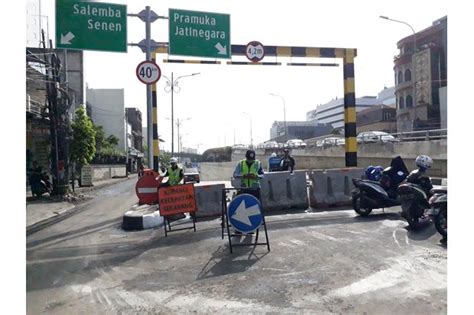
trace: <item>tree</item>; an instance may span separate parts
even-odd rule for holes
[[[103,128],[103,126],[98,126],[94,125],[94,128],[96,133],[95,140],[96,148],[96,152],[100,151],[100,150],[106,146],[105,139],[105,134]]]
[[[75,117],[71,125],[72,129],[72,135],[73,137],[70,148],[70,157],[71,161],[75,162],[80,167],[89,163],[93,159],[96,149],[96,131],[92,122],[90,118],[88,117],[84,108],[80,106],[80,108],[76,110]]]
[[[116,136],[112,135],[110,135],[105,141],[107,142],[110,147],[114,147],[114,146],[118,145],[119,140]]]

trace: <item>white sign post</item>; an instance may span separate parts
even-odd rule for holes
[[[137,78],[143,83],[146,84],[151,84],[155,83],[160,79],[161,75],[161,71],[158,65],[155,63],[151,61],[143,61],[137,66],[136,71]]]
[[[83,165],[81,171],[81,186],[91,186],[93,185],[92,181],[93,175],[93,170],[91,165]]]

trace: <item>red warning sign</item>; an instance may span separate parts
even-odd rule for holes
[[[156,204],[158,201],[158,188],[160,185],[163,178],[159,177],[158,173],[151,170],[145,170],[143,176],[139,178],[136,184],[135,190],[139,200],[139,204]]]
[[[192,212],[196,212],[197,210],[195,198],[194,185],[192,184],[185,184],[183,185],[178,185],[174,186],[162,187],[159,190],[159,203],[160,215],[164,216],[181,213]]]

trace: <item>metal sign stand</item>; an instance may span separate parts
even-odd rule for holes
[[[232,243],[232,237],[239,236],[239,237],[243,236],[244,234],[234,234],[236,233],[231,234],[230,230],[230,226],[229,219],[227,213],[227,200],[226,202],[227,193],[232,191],[237,192],[243,188],[223,188],[222,191],[222,196],[221,229],[221,238],[224,239],[225,229],[227,229],[227,234],[229,242],[230,253],[233,254],[233,246],[249,246],[266,245],[269,252],[270,248],[264,213],[262,208],[261,214],[263,222],[262,225],[264,228],[266,240],[267,241],[258,243],[259,231],[260,227],[256,230],[254,242],[248,243]],[[255,190],[259,191],[259,188],[255,188]],[[251,190],[253,189],[246,188],[246,190]],[[245,235],[252,235],[254,234],[245,234]]]
[[[190,214],[192,218],[193,226],[191,227],[187,227],[175,229],[171,229],[171,227],[179,226],[180,225],[186,224],[189,222],[184,222],[176,223],[172,225],[171,224],[172,221],[169,219],[174,215],[164,216],[163,215],[164,220],[165,238],[169,232],[173,232],[183,230],[193,229],[195,233],[196,231],[196,222],[197,222],[196,218],[196,214],[195,212],[191,212]]]

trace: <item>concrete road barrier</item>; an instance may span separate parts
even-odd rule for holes
[[[160,216],[158,209],[158,205],[137,205],[139,204],[132,206],[132,208],[124,214],[122,224],[122,229],[127,231],[132,230],[140,230],[147,229],[163,225],[163,217]]]
[[[222,190],[226,186],[223,184],[215,184],[211,185],[194,185],[195,193],[196,203],[198,210],[196,213],[196,217],[205,217],[212,216],[221,215],[222,207]]]
[[[306,179],[306,171],[302,170],[291,172],[274,172],[266,173],[264,178],[261,182],[261,193],[262,205],[265,211],[280,210],[294,208],[308,208],[308,199]]]
[[[360,178],[364,173],[364,168],[342,168],[340,169],[316,170],[311,171],[308,173],[311,184],[309,191],[310,197],[310,206],[314,208],[333,206],[343,206],[350,205],[351,201],[351,192],[353,188],[352,178]]]

